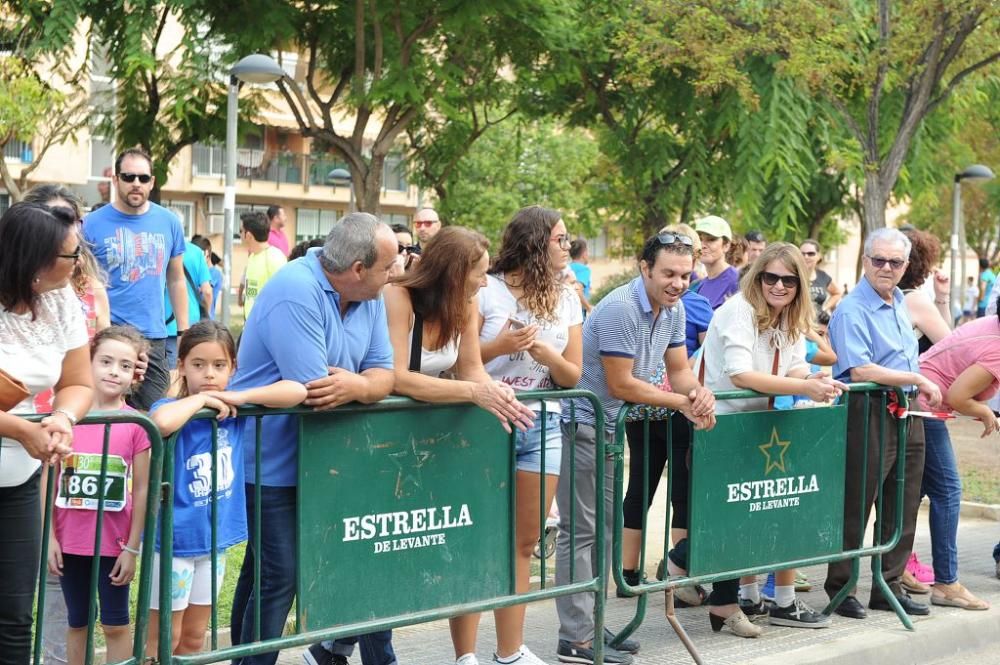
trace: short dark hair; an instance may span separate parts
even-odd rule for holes
[[[302,257],[306,254],[309,249],[316,247],[323,247],[325,240],[322,238],[314,238],[314,239],[302,241],[292,248],[287,258],[289,262]]]
[[[750,230],[743,236],[747,242],[766,242],[765,237],[761,231],[757,230]]]
[[[640,254],[640,261],[645,261],[650,268],[655,264],[657,256],[661,250],[676,254],[687,255],[694,257],[694,253],[693,244],[686,244],[680,241],[676,241],[670,244],[664,244],[658,239],[660,234],[656,234],[647,239]],[[671,234],[674,235],[682,235],[680,234]]]
[[[211,252],[211,242],[205,237],[200,235],[196,235],[192,237],[191,242],[197,246],[204,251]]]
[[[980,258],[978,262],[980,270],[984,270],[988,268],[989,268],[989,263],[988,259],[984,258]]]
[[[270,231],[270,225],[268,220],[262,212],[258,211],[249,211],[240,214],[241,228],[250,233],[257,242],[267,242]]]
[[[578,259],[587,249],[587,242],[583,239],[576,239],[571,242],[570,250],[569,251],[571,259]]]
[[[277,216],[284,206],[278,205],[272,205],[267,208],[266,215],[267,219],[270,220]]]
[[[0,218],[0,305],[8,310],[27,305],[33,313],[38,296],[33,287],[36,275],[54,264],[69,233],[74,232],[75,218],[69,209],[64,207],[50,207],[40,204],[28,202],[19,202],[11,206]]]
[[[125,158],[130,156],[145,159],[149,165],[151,174],[154,167],[152,158],[149,154],[140,148],[136,147],[128,148],[119,153],[114,164],[114,171],[117,176],[121,173],[121,164],[124,159]]]
[[[412,235],[412,232],[408,226],[403,224],[396,223],[391,225],[391,228],[394,233],[407,233]]]

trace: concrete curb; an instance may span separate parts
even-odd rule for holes
[[[987,504],[968,501],[961,501],[960,510],[960,518],[980,519],[992,521],[1000,521],[1000,504]],[[925,497],[921,500],[920,511],[926,511],[929,509],[929,500]]]
[[[947,613],[914,619],[915,631],[907,631],[900,625],[894,629],[868,633],[860,633],[824,644],[820,647],[814,646],[782,652],[781,661],[803,665],[842,665],[846,663],[877,663],[881,665],[908,665],[931,662],[956,656],[961,653],[974,652],[996,644],[1000,633],[1000,612],[994,609],[982,612]],[[773,654],[748,661],[746,665],[773,665],[776,657]]]

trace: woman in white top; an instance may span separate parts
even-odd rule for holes
[[[575,290],[562,276],[568,270],[570,237],[558,211],[534,205],[517,211],[505,229],[500,250],[480,295],[479,310],[481,327],[479,335],[487,373],[518,391],[574,387],[580,379],[582,363],[582,311]],[[516,516],[516,588],[519,593],[529,590],[530,557],[539,535],[539,508],[544,474],[546,514],[556,491],[561,458],[560,400],[544,400],[526,403],[535,411],[534,427],[517,435]],[[531,665],[542,662],[523,644],[524,605],[496,610],[495,615],[498,638],[496,661],[503,663],[517,662]],[[466,632],[458,655],[475,651],[475,628],[473,624]],[[542,468],[542,449],[546,454]]]
[[[716,392],[743,389],[776,395],[804,394],[819,404],[837,397],[845,386],[821,372],[811,373],[805,358],[805,336],[811,330],[814,310],[806,279],[808,272],[801,253],[794,245],[779,242],[769,245],[749,268],[741,280],[741,290],[716,310],[707,332],[702,355],[696,367],[706,387]],[[755,638],[760,630],[739,619],[742,605],[756,614],[764,613],[754,579],[742,590],[749,601],[737,604],[735,580],[714,584],[709,601],[713,627],[718,630],[725,621],[739,635]],[[770,623],[783,626],[818,628],[829,625],[829,617],[812,610],[795,595],[794,569],[776,572],[775,601],[768,611]],[[768,397],[721,401],[716,402],[716,413],[767,409]]]
[[[11,207],[0,219],[0,369],[25,385],[29,394],[16,406],[0,413],[0,511],[0,579],[4,580],[0,597],[0,663],[28,663],[30,658],[33,599],[41,539],[40,500],[40,466],[70,452],[73,425],[90,407],[92,394],[87,331],[78,299],[68,284],[82,252],[82,242],[70,211],[21,202]],[[15,414],[34,413],[33,396],[54,387],[53,414],[38,423],[30,423]]]

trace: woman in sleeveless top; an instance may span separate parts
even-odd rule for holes
[[[804,260],[807,271],[807,281],[809,288],[809,294],[813,302],[816,312],[825,311],[832,312],[843,295],[842,291],[827,273],[819,269],[818,265],[822,262],[822,249],[818,242],[812,239],[802,241],[799,248]]]
[[[903,231],[911,242],[912,246],[907,266],[898,286],[903,292],[908,314],[918,341],[919,353],[924,353],[935,343],[948,335],[951,331],[951,319],[949,298],[950,292],[950,283],[947,276],[933,269],[937,263],[941,248],[938,239],[931,234],[911,228]],[[933,300],[923,287],[927,279],[933,275]]]

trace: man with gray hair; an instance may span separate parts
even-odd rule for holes
[[[284,379],[302,382],[309,392],[305,404],[323,411],[353,401],[372,404],[386,397],[393,388],[393,361],[384,305],[379,295],[387,281],[397,256],[397,241],[391,229],[368,213],[351,213],[333,226],[323,247],[311,249],[302,260],[292,262],[276,274],[261,290],[244,330],[238,354],[238,368],[231,387],[234,391],[263,386]],[[295,595],[296,565],[296,499],[298,428],[292,416],[272,416],[262,420],[261,487],[255,486],[255,446],[245,446],[246,500],[250,537],[234,597],[231,632],[233,645],[254,641],[254,595],[261,596],[260,639],[280,637]],[[257,491],[262,495],[261,551],[255,553],[253,508]],[[242,665],[274,665],[277,653],[240,659]],[[253,576],[254,560],[260,558],[261,586],[255,587]],[[246,441],[255,441],[252,421],[247,426]]]
[[[919,394],[933,409],[941,403],[941,394],[936,385],[919,373],[917,342],[898,283],[905,272],[911,247],[909,239],[897,229],[883,228],[872,232],[865,241],[863,261],[864,275],[858,284],[838,305],[829,324],[829,338],[838,358],[834,367],[835,378],[845,382],[871,382],[904,388],[913,399]],[[886,446],[884,465],[879,469],[880,419],[888,416],[873,402],[865,422],[865,394],[852,393],[848,399],[847,472],[845,496],[844,550],[861,547],[867,520],[880,485],[884,498],[880,542],[888,542],[895,526],[897,431],[891,424],[885,428]],[[929,615],[929,606],[914,601],[901,586],[907,560],[911,553],[920,498],[925,446],[923,421],[910,417],[906,448],[902,535],[896,547],[881,559],[882,572],[893,594],[907,613],[913,615]],[[832,599],[850,581],[851,561],[840,561],[829,565],[824,589]],[[859,619],[865,618],[866,610],[852,593],[835,610],[839,615]],[[873,587],[868,608],[880,610],[891,610],[889,602],[877,588]],[[865,461],[865,442],[867,441],[867,478],[859,475]]]

